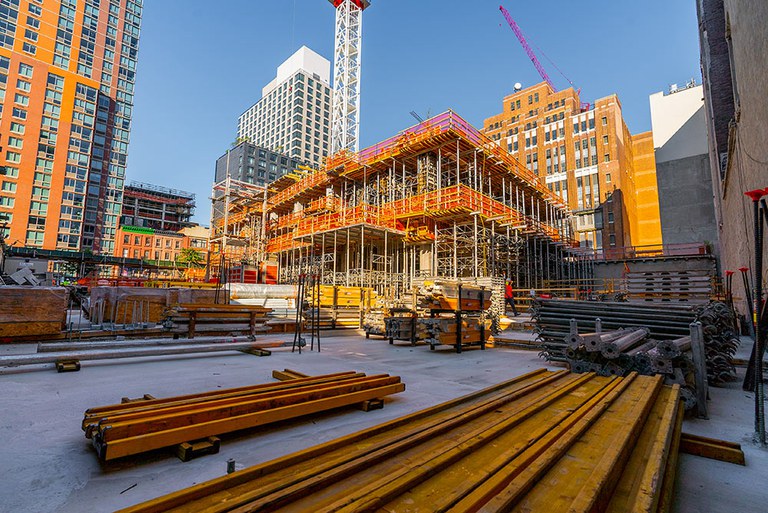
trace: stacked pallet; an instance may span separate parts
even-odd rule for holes
[[[324,329],[333,328],[360,328],[364,314],[372,309],[378,308],[378,297],[375,291],[369,287],[362,287],[331,285],[319,285],[319,300],[313,296],[317,292],[311,288],[307,290],[307,300],[310,305],[319,306],[319,317],[320,327]]]
[[[422,318],[418,320],[417,329],[417,337],[430,345],[432,350],[439,345],[461,346],[483,345],[487,342],[490,335],[490,329],[485,320],[475,317],[465,317],[461,319],[461,330],[457,329],[458,325],[456,319],[452,317],[440,317],[436,318]]]
[[[86,410],[82,426],[87,438],[91,439],[100,458],[105,461],[244,429],[351,405],[403,391],[405,387],[398,376],[381,375],[367,376],[361,373],[347,372],[335,374],[294,379],[288,381],[212,391],[198,394],[111,405]]]
[[[708,302],[712,292],[712,277],[708,271],[702,270],[698,271],[667,271],[645,272],[628,272],[626,277],[627,287],[627,293],[630,300],[659,303],[686,303],[699,304]]]
[[[631,375],[622,379],[539,370],[486,389],[272,461],[224,476],[127,509],[126,513],[174,511],[311,511],[317,513],[335,511],[549,511],[666,512],[671,502],[681,422],[678,387],[665,387],[660,378]]]
[[[218,334],[241,333],[254,336],[259,332],[265,332],[271,329],[266,323],[270,320],[268,315],[272,310],[256,305],[189,304],[179,304],[167,310],[165,315],[166,319],[172,322],[174,332],[186,334],[191,340],[197,334]]]
[[[60,287],[2,286],[0,290],[0,341],[12,342],[21,338],[60,334],[65,327],[69,295],[68,289]]]

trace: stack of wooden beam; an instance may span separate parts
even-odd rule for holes
[[[491,307],[491,298],[492,290],[483,287],[446,281],[426,282],[419,290],[419,307],[432,310],[461,310],[473,311],[486,310]]]
[[[321,329],[340,328],[360,328],[364,313],[370,310],[378,308],[378,296],[372,288],[366,287],[322,285],[319,288],[319,316]],[[310,305],[318,306],[314,297],[315,289],[307,289],[307,300]]]
[[[417,338],[425,340],[433,348],[439,345],[457,346],[460,342],[462,346],[480,345],[486,343],[491,332],[486,321],[476,317],[462,317],[460,335],[457,329],[457,322],[455,317],[437,317],[435,318],[422,318],[418,320]]]
[[[679,405],[679,388],[664,386],[661,378],[632,375],[622,378],[539,370],[491,387],[485,390],[289,455],[128,508],[123,512],[202,511],[311,511],[315,513],[337,511],[489,511],[654,512],[667,511],[671,502],[682,417]]]
[[[101,459],[105,461],[227,433],[363,402],[403,391],[405,387],[398,376],[380,375],[367,376],[361,373],[347,372],[335,374],[295,379],[288,381],[212,391],[198,394],[111,405],[86,410],[82,426],[87,438],[91,439]]]
[[[269,319],[270,309],[256,305],[191,304],[180,304],[166,311],[166,318],[173,322],[175,331],[179,333],[185,333],[190,340],[197,334],[205,333],[206,335],[215,334],[242,333],[254,336],[259,332],[267,332],[270,328],[266,324]]]
[[[163,319],[166,309],[179,304],[204,304],[213,303],[216,294],[216,290],[204,289],[180,288],[164,288],[112,286],[100,286],[91,288],[90,295],[90,318],[92,322],[98,324],[105,323],[132,324],[140,322],[158,323]],[[142,307],[137,309],[137,304]]]
[[[2,286],[0,286],[0,341],[10,342],[30,337],[35,337],[60,334],[65,327],[69,295],[68,289],[61,287]]]
[[[369,312],[364,315],[363,320],[363,325],[362,327],[365,332],[367,337],[370,335],[375,335],[386,336],[386,328],[385,315],[383,311],[377,311],[375,312]]]

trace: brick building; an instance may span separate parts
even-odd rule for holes
[[[143,259],[153,261],[159,261],[172,262],[178,260],[181,250],[189,246],[189,238],[181,233],[168,231],[156,230],[151,228],[131,226],[119,226],[115,256]]]
[[[631,135],[623,119],[620,100],[614,95],[599,99],[592,105],[583,104],[573,88],[557,92],[544,82],[506,96],[503,101],[503,112],[484,120],[484,132],[540,177],[541,181],[567,202],[575,217],[575,229],[582,246],[598,249],[613,247],[651,245],[661,244],[661,239],[655,171],[650,133]],[[620,191],[621,201],[612,201],[616,191]]]

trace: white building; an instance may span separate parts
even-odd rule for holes
[[[657,179],[662,237],[664,244],[699,243],[707,241],[713,243],[718,240],[708,148],[708,140],[703,87],[692,80],[684,87],[671,86],[668,93],[659,92],[649,96]]]
[[[330,84],[330,62],[304,45],[277,68],[277,77],[262,89],[262,98],[240,116],[238,122],[238,138],[246,138],[251,142],[306,162],[313,167],[320,167],[330,150],[331,89]]]

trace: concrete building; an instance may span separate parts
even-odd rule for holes
[[[83,0],[78,2],[55,0],[3,0],[0,15],[0,161],[0,224],[9,244],[37,248],[75,250],[88,249],[98,253],[112,254],[120,214],[128,146],[142,9],[142,0]]]
[[[143,227],[166,231],[176,232],[185,227],[193,226],[191,219],[195,209],[195,194],[150,184],[137,182],[132,182],[125,188],[121,224],[130,226]]]
[[[264,185],[298,168],[304,162],[299,159],[290,157],[285,153],[273,151],[263,146],[256,145],[250,142],[243,141],[217,159],[215,173],[215,183],[223,181],[228,174],[232,179],[252,184]]]
[[[330,81],[330,61],[304,46],[278,67],[276,78],[262,89],[262,98],[239,117],[237,135],[239,140],[245,140],[302,161],[316,168],[320,167],[330,151],[331,92]]]
[[[768,4],[763,0],[696,0],[700,34],[701,59],[706,120],[709,137],[709,159],[712,172],[715,212],[719,230],[721,268],[733,270],[743,266],[754,269],[754,250],[752,201],[743,193],[768,186],[768,152],[765,145],[768,138],[768,104],[765,99],[768,55]],[[739,280],[734,280],[734,295],[738,298],[745,297]],[[768,252],[764,252],[764,258],[768,260]],[[741,302],[742,314],[746,306]]]
[[[593,104],[583,104],[574,88],[556,92],[543,82],[507,96],[503,99],[503,112],[484,120],[484,132],[534,172],[547,187],[561,197],[575,214],[575,229],[582,246],[596,249],[631,246],[661,245],[655,170],[649,132],[632,137],[623,119],[620,100],[614,95],[599,99]],[[617,191],[621,191],[621,201],[612,201]]]
[[[707,142],[707,127],[702,86],[696,86],[692,80],[683,89],[673,85],[668,93],[660,92],[650,95],[650,107],[662,234],[663,244],[706,243],[716,244],[718,237],[714,214],[711,174]]]

